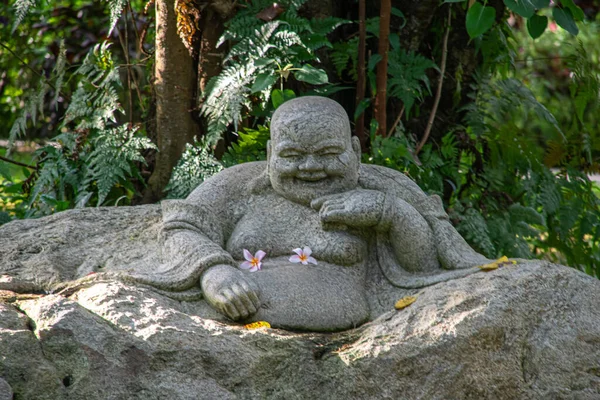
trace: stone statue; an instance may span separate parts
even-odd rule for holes
[[[404,288],[418,288],[467,275],[489,260],[473,251],[450,224],[438,196],[428,196],[410,179],[395,170],[360,163],[360,147],[358,139],[351,136],[349,121],[344,109],[335,101],[319,97],[303,97],[286,102],[273,115],[266,161],[241,164],[225,170],[203,183],[185,200],[167,200],[162,203],[164,223],[161,234],[163,267],[151,276],[137,277],[140,281],[168,291],[180,291],[200,286],[205,298],[212,307],[232,320],[251,321],[266,320],[275,327],[306,330],[327,331],[347,329],[362,324],[371,317],[365,290],[368,275],[378,268],[393,285]]]

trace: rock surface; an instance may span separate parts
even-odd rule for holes
[[[596,280],[566,267],[542,263],[531,263],[507,267],[426,288],[419,293],[416,303],[400,311],[391,310],[374,321],[354,330],[336,334],[305,334],[270,329],[250,331],[239,325],[222,323],[203,317],[202,303],[177,302],[148,289],[127,285],[120,282],[98,283],[71,296],[48,295],[0,304],[0,375],[9,384],[17,399],[224,399],[247,398],[306,399],[600,399],[600,286]]]
[[[299,333],[273,329],[249,330],[240,325],[224,322],[203,301],[180,302],[164,296],[154,290],[117,281],[97,282],[72,293],[50,294],[39,291],[47,282],[73,279],[95,271],[153,268],[158,260],[156,240],[161,211],[156,205],[131,208],[74,210],[38,220],[18,221],[0,227],[0,289],[10,287],[3,282],[19,282],[22,294],[0,290],[0,398],[43,399],[367,399],[600,399],[600,282],[573,269],[543,262],[526,262],[446,282],[417,291],[380,288],[375,306],[383,313],[377,320],[352,330],[334,334]],[[408,294],[417,296],[416,302],[401,311],[393,310],[394,301]]]

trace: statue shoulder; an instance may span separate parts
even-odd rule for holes
[[[266,175],[266,167],[267,165],[265,161],[258,161],[239,164],[225,169],[205,181],[201,184],[188,196],[187,201],[192,203],[206,199],[206,197],[217,197],[226,196],[230,199],[234,199],[241,198],[248,195],[255,184],[255,181]]]
[[[418,203],[428,196],[414,181],[399,171],[389,168],[381,166],[369,164],[361,164],[359,183],[361,187],[368,189],[377,190],[393,194],[413,205]]]

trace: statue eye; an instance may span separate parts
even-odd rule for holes
[[[284,151],[280,153],[279,156],[283,158],[296,158],[301,156],[301,153],[300,153],[296,151]]]
[[[336,156],[342,153],[341,151],[334,149],[327,149],[320,152],[319,151],[319,155],[326,156]]]

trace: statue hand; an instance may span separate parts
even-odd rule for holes
[[[368,227],[377,225],[380,221],[383,213],[385,197],[384,193],[374,190],[357,189],[341,193],[324,196],[316,199],[311,202],[311,207],[319,211],[322,223],[339,223],[350,226],[357,227]]]
[[[256,313],[261,304],[259,299],[260,291],[255,282],[248,277],[241,271],[229,265],[217,265],[208,269],[201,278],[201,287],[205,298],[211,306],[221,313],[233,320],[237,320],[244,319]]]

